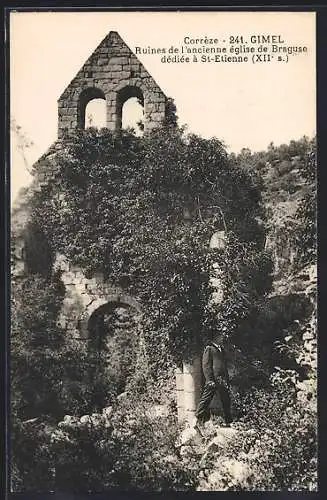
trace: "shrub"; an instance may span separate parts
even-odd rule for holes
[[[11,440],[11,448],[10,452],[11,458],[11,469],[10,473],[11,481],[11,490],[15,492],[20,491],[35,491],[37,492],[52,491],[54,486],[54,470],[52,466],[53,462],[50,444],[50,436],[54,428],[54,423],[47,423],[36,417],[35,421],[23,421],[16,416],[12,420],[10,440]]]
[[[287,382],[276,376],[276,382],[270,391],[259,389],[255,389],[243,399],[242,404],[244,411],[237,426],[237,435],[224,449],[220,450],[219,455],[211,454],[208,460],[206,472],[208,477],[202,484],[200,488],[212,490],[218,489],[229,490],[306,490],[315,491],[317,487],[317,429],[316,414],[313,410],[298,403],[293,382],[289,378]]]
[[[153,406],[139,401],[137,405],[130,402],[118,403],[114,408],[110,408],[101,414],[86,415],[79,419],[67,416],[53,434],[51,447],[55,460],[56,477],[54,489],[64,491],[83,491],[130,490],[153,491],[194,489],[197,483],[198,467],[196,462],[188,462],[187,467],[181,460],[175,447],[178,431],[174,418],[171,414],[161,417],[153,414]]]

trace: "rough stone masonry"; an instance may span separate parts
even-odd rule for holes
[[[91,55],[60,97],[58,101],[58,137],[61,138],[65,129],[70,131],[77,127],[84,128],[85,122],[85,109],[89,101],[96,98],[100,98],[106,100],[106,127],[111,130],[121,129],[122,119],[122,108],[125,101],[132,97],[137,97],[144,107],[144,123],[145,131],[153,129],[162,121],[165,115],[167,97],[141,63],[121,38],[117,32],[111,31]]]

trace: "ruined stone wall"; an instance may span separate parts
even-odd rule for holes
[[[79,267],[71,265],[67,259],[62,255],[58,254],[54,265],[54,271],[61,271],[61,279],[65,287],[66,292],[61,312],[60,321],[61,325],[74,336],[86,340],[89,336],[88,324],[90,318],[94,312],[104,305],[109,303],[120,304],[131,307],[141,320],[142,313],[140,304],[135,298],[128,295],[121,289],[113,286],[104,280],[102,275],[99,274],[91,278],[86,278],[82,271]]]
[[[58,100],[58,138],[62,137],[65,129],[72,131],[75,127],[84,128],[85,116],[85,108],[89,101],[95,98],[106,99],[106,127],[111,130],[121,129],[122,107],[125,101],[132,97],[138,97],[144,104],[144,123],[145,131],[153,129],[164,119],[167,99],[164,93],[137,58],[116,32],[110,32],[89,58],[71,82]]]
[[[85,128],[85,108],[92,99],[104,99],[106,103],[106,127],[114,131],[120,129],[122,124],[122,106],[131,97],[138,98],[144,107],[144,131],[149,131],[159,125],[165,118],[167,97],[141,63],[116,32],[110,32],[89,58],[65,90],[58,100],[58,139],[34,166],[37,173],[34,189],[38,189],[54,175],[55,163],[51,160],[64,145],[62,139],[66,132],[71,133],[76,127]],[[142,314],[140,305],[136,299],[127,295],[121,290],[104,281],[101,275],[86,278],[81,269],[71,265],[62,255],[57,255],[54,264],[54,270],[60,270],[66,293],[61,313],[60,322],[74,337],[86,340],[89,336],[89,321],[93,313],[108,303],[123,304],[135,309],[141,322]],[[183,362],[182,368],[176,371],[176,396],[179,421],[192,421],[200,397],[202,382],[201,359],[200,354],[191,362]]]

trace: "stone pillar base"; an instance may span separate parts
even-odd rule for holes
[[[201,395],[202,376],[201,357],[196,355],[191,362],[183,362],[181,368],[177,368],[175,372],[176,378],[177,415],[178,421],[180,423],[186,422],[190,424],[194,422],[196,409]]]

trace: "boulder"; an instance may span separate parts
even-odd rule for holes
[[[200,462],[203,466],[209,454],[217,452],[224,447],[236,436],[238,432],[235,428],[227,427],[219,427],[216,431],[216,436],[212,439],[208,443],[205,448],[205,450]]]
[[[200,445],[202,444],[202,439],[198,431],[193,427],[187,427],[187,428],[183,430],[176,444],[178,446],[183,446],[187,444]]]
[[[104,415],[107,417],[111,416],[111,415],[113,411],[113,410],[112,406],[107,407],[103,408],[102,413]]]

